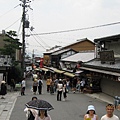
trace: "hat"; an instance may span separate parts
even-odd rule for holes
[[[94,115],[95,113],[95,107],[93,105],[89,105],[87,111],[87,115],[89,111],[92,110],[94,111]]]

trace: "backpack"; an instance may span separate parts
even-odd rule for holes
[[[42,83],[40,79],[39,84],[39,86],[42,86]]]

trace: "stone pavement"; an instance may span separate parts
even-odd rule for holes
[[[16,92],[8,92],[6,96],[5,94],[5,99],[1,99],[1,95],[0,98],[0,120],[9,120],[11,113],[13,109],[18,96],[20,95],[20,92],[18,91]]]
[[[0,99],[0,120],[9,120],[11,113],[13,109],[18,96],[20,95],[20,91],[15,92],[17,91],[13,92],[8,92],[6,96],[5,95],[5,99]],[[104,101],[104,102],[113,104],[114,103],[114,99],[111,97],[103,93],[95,93],[91,94],[84,94],[86,95],[97,99],[100,100]]]
[[[105,102],[110,104],[114,104],[114,98],[101,92],[100,93],[86,94],[86,95],[96,99],[101,100]]]

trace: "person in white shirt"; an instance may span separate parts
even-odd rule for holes
[[[57,85],[57,101],[61,101],[62,94],[63,88],[63,84],[61,79],[60,79]]]
[[[25,92],[26,82],[24,77],[21,83],[21,95],[25,95]]]
[[[114,105],[110,104],[109,103],[106,107],[106,111],[107,113],[101,117],[101,120],[119,120],[118,116],[117,116],[113,113],[114,111]]]

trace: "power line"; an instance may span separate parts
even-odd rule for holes
[[[41,41],[44,45],[49,47],[50,49],[50,46],[43,41],[41,37],[37,36],[36,35],[37,38],[41,40]],[[33,32],[35,32],[35,35],[36,33],[33,29]]]
[[[6,12],[0,16],[0,18],[13,10],[19,6],[20,6],[20,4],[18,5]]]
[[[17,20],[9,26],[6,28],[5,29],[5,30],[9,28],[19,21],[21,18],[20,18]]]
[[[41,44],[40,43],[35,37],[34,35],[33,37],[36,41],[42,48],[47,49]],[[31,32],[30,31],[30,33],[31,33]]]
[[[51,32],[45,33],[31,34],[32,35],[42,35],[55,34],[68,32],[72,32],[77,31],[91,29],[96,28],[109,26],[113,25],[120,24],[120,22],[114,22],[116,23],[112,23],[100,25],[96,26],[88,27],[77,29],[68,30],[60,31]]]

